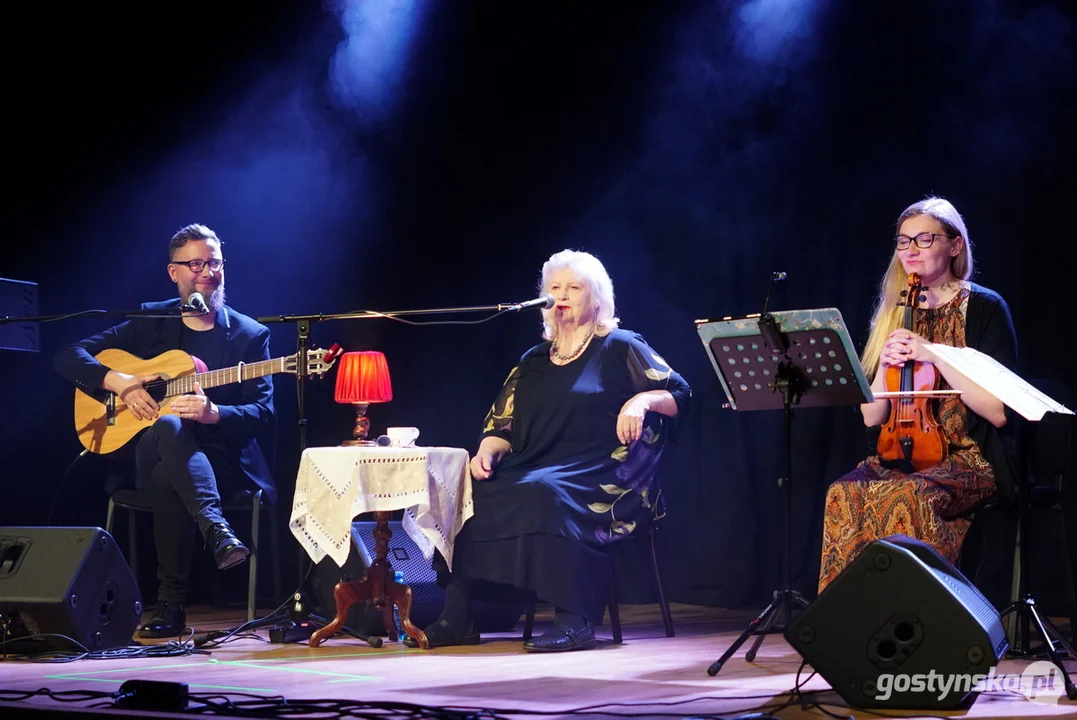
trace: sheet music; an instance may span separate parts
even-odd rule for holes
[[[1041,392],[993,358],[972,348],[960,348],[939,344],[926,344],[928,349],[1019,414],[1029,420],[1039,421],[1047,411],[1073,415],[1073,411]]]

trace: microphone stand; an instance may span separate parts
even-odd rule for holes
[[[795,608],[806,608],[809,603],[801,594],[792,588],[792,532],[793,510],[791,455],[792,406],[798,404],[805,390],[802,379],[794,363],[788,356],[789,341],[785,333],[780,330],[774,317],[768,310],[774,283],[786,280],[787,274],[781,271],[771,272],[763,307],[756,325],[765,345],[774,355],[783,357],[777,367],[774,380],[770,384],[771,393],[780,392],[782,397],[783,421],[781,463],[781,475],[778,479],[778,486],[784,493],[786,516],[784,572],[784,589],[774,591],[771,602],[748,626],[720,658],[709,666],[707,675],[715,676],[748,638],[755,634],[753,644],[745,655],[747,662],[753,662],[766,634],[773,632],[772,627],[780,611],[784,611],[784,630],[792,625],[792,615]]]
[[[306,320],[313,322],[326,320],[349,319],[364,319],[385,318],[401,316],[448,314],[483,311],[500,313],[520,310],[531,303],[500,303],[495,305],[473,306],[386,311],[359,311],[343,313],[296,315],[282,315],[258,317],[257,321],[262,323],[291,322]]]

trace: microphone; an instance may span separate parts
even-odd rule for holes
[[[209,310],[201,293],[197,292],[193,292],[188,299],[186,305],[181,306],[181,309],[186,312],[197,312],[203,314],[208,314]]]
[[[538,306],[541,309],[551,309],[555,304],[556,300],[552,295],[547,293],[538,298],[521,303],[516,304],[500,305],[498,307],[499,311],[517,311]]]
[[[766,345],[772,352],[785,353],[788,348],[785,336],[779,331],[775,318],[768,311],[773,286],[774,282],[786,280],[787,273],[783,271],[772,271],[763,307],[758,323],[758,327]]]

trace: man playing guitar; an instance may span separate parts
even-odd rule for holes
[[[167,272],[179,291],[173,300],[144,304],[146,310],[160,310],[160,314],[134,318],[74,344],[57,355],[54,367],[76,387],[76,426],[80,425],[79,402],[100,410],[98,420],[77,428],[86,447],[97,452],[108,451],[87,441],[90,435],[99,446],[106,432],[129,427],[134,450],[135,486],[154,497],[154,533],[159,566],[158,602],[148,621],[140,629],[141,638],[178,637],[186,626],[185,608],[195,527],[200,531],[221,570],[244,562],[251,552],[236,536],[222,512],[220,490],[261,488],[271,502],[277,496],[268,464],[258,438],[274,427],[273,387],[269,372],[247,373],[244,368],[269,360],[269,328],[225,305],[224,262],[219,237],[204,225],[192,224],[177,232],[169,243]],[[166,398],[162,381],[179,373],[172,363],[156,367],[150,359],[163,355],[191,359],[198,370],[230,368],[237,380],[204,390],[198,381],[191,382],[189,391]],[[179,313],[181,303],[198,309]]]

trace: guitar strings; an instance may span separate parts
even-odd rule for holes
[[[275,365],[283,365],[283,358],[279,358],[216,369],[177,378],[167,379],[158,378],[145,383],[145,387],[152,397],[158,401],[171,396],[168,391],[170,383],[177,383],[177,391],[173,395],[182,394],[193,391],[193,384],[199,376],[210,381],[215,385],[220,377],[229,378],[228,382],[243,382],[244,370],[260,377],[263,373],[263,366],[271,368]],[[234,374],[235,380],[230,379]]]

